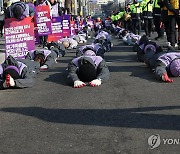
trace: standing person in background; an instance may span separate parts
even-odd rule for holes
[[[45,5],[49,6],[49,7],[51,11],[51,5],[49,1],[47,0],[36,0],[34,3],[35,6],[47,6]],[[39,47],[43,47],[42,46],[44,47],[47,42],[47,40],[48,36],[39,36],[40,42]],[[50,14],[51,14],[51,13],[50,12]]]
[[[153,17],[154,21],[155,29],[158,35],[155,39],[155,40],[159,40],[164,38],[164,27],[162,23],[161,16],[161,8],[159,4],[158,6],[158,0],[154,0],[153,5]]]
[[[10,6],[6,9],[5,16],[6,20],[8,18],[15,18],[19,20],[21,20],[27,17],[35,15],[33,14],[35,13],[30,11],[34,11],[30,9],[29,5],[22,1],[17,1],[19,2],[12,3],[11,6]]]
[[[4,3],[3,6],[0,11],[0,32],[1,38],[3,35],[3,30],[4,24],[5,12],[7,5],[7,3]]]
[[[132,26],[131,22],[132,22],[131,16],[130,13],[131,15],[130,4],[126,4],[128,5],[125,7],[125,10],[124,21],[125,19],[124,24],[125,29],[129,30],[130,32],[132,30]]]
[[[164,29],[166,33],[167,39],[167,44],[169,47],[170,43],[170,36],[169,21],[168,14],[168,10],[164,3],[165,0],[160,0],[162,1],[158,1],[158,5],[161,7],[161,19],[164,25]]]
[[[177,43],[176,30],[176,23],[178,26],[179,32],[178,41],[178,45],[180,49],[180,4],[179,0],[166,0],[164,1],[166,8],[167,6],[168,11],[168,15],[170,23],[170,41],[171,45],[173,48],[177,47]]]
[[[132,32],[135,34],[137,34],[137,30],[138,30],[138,34],[140,34],[141,26],[141,18],[140,17],[142,12],[142,8],[140,4],[141,3],[137,1],[139,0],[134,0],[133,4],[130,5],[131,14],[132,22]]]
[[[152,22],[153,18],[152,13],[153,9],[152,5],[153,1],[151,0],[144,0],[143,2],[142,0],[142,5],[143,15],[145,27],[145,32],[147,36],[151,37],[152,29],[152,24],[153,20]]]
[[[62,16],[63,13],[62,10],[63,12],[62,8],[61,8],[59,3],[55,0],[49,0],[51,7],[50,9],[52,17],[57,17]]]

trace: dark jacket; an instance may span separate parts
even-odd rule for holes
[[[89,62],[93,65],[94,65],[97,71],[97,79],[99,78],[104,82],[108,80],[110,75],[109,70],[106,64],[105,60],[104,60],[99,56],[83,56],[76,58],[71,61],[68,65],[68,78],[70,78],[73,82],[77,80],[79,80],[78,75],[77,76],[79,66],[81,65],[84,60]]]
[[[12,65],[16,66],[19,70],[20,74],[20,78],[18,79],[13,80],[15,81],[15,87],[20,88],[32,87],[33,86],[36,73],[35,70],[33,70],[31,66],[29,66],[24,63],[14,59],[12,56],[8,56],[8,57],[5,61],[5,62],[0,65],[0,83],[1,87],[2,85],[5,80],[3,77],[3,72],[6,67],[10,65]]]

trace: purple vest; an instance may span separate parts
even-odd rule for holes
[[[83,46],[80,48],[79,49],[83,55],[84,51],[85,52],[84,50],[88,49],[86,48],[93,50],[96,54],[97,52],[100,47],[97,43],[92,43],[91,45],[87,45]]]
[[[26,67],[28,67],[23,63],[18,61],[18,68],[20,76],[22,72],[22,70]],[[0,66],[0,74],[1,78],[3,74],[4,69],[3,71],[2,63]]]
[[[22,72],[22,70],[26,67],[28,67],[23,63],[18,61],[18,67],[20,76]]]
[[[43,54],[45,56],[45,60],[50,53],[51,55],[51,51],[49,50],[44,49],[41,49],[37,50],[38,52]],[[34,55],[35,57],[34,52],[36,51],[30,51],[29,53],[32,59],[34,59]]]
[[[79,69],[79,60],[84,57],[84,58],[87,57],[91,59],[92,59],[93,63],[93,66],[94,64],[96,69],[102,60],[103,60],[102,57],[98,56],[82,56],[77,58],[76,58],[72,60],[73,64],[75,64]]]
[[[105,37],[105,39],[110,40],[110,37],[108,33],[104,31],[101,31],[96,37],[95,39],[98,39],[102,37]]]
[[[169,66],[170,63],[172,63],[170,62],[176,58],[180,58],[180,53],[173,52],[171,53],[166,53],[159,57],[158,60],[162,62],[167,66]]]

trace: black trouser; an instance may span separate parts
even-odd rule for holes
[[[3,33],[4,21],[0,21],[0,34],[2,37]]]
[[[157,33],[158,33],[158,37],[163,37],[164,35],[164,28],[165,27],[161,26],[161,16],[153,16],[155,28]]]
[[[132,31],[132,29],[131,22],[132,22],[130,18],[129,20],[125,21],[124,22],[124,28],[130,31]]]
[[[168,10],[162,10],[161,15],[162,21],[164,25],[165,33],[166,31],[167,41],[170,42],[170,35],[169,22],[168,14]]]
[[[175,15],[169,15],[169,19],[170,23],[169,22],[170,36],[170,41],[172,46],[175,46],[176,41],[177,43],[176,32],[176,22],[179,26],[180,25],[180,21],[178,19]],[[179,37],[178,39],[180,39]]]
[[[137,34],[137,30],[138,30],[138,34],[140,34],[141,26],[141,22],[140,18],[133,18],[132,21],[132,32],[135,34]]]
[[[44,46],[47,42],[47,40],[48,36],[39,36],[40,42],[40,44]]]
[[[150,18],[144,18],[145,30],[146,35],[149,36],[151,35],[152,29],[152,18],[148,19]]]

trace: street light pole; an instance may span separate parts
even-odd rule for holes
[[[75,10],[74,14],[77,15],[77,0],[74,0],[74,12]]]
[[[83,17],[87,16],[86,15],[86,0],[82,0],[83,12]]]

